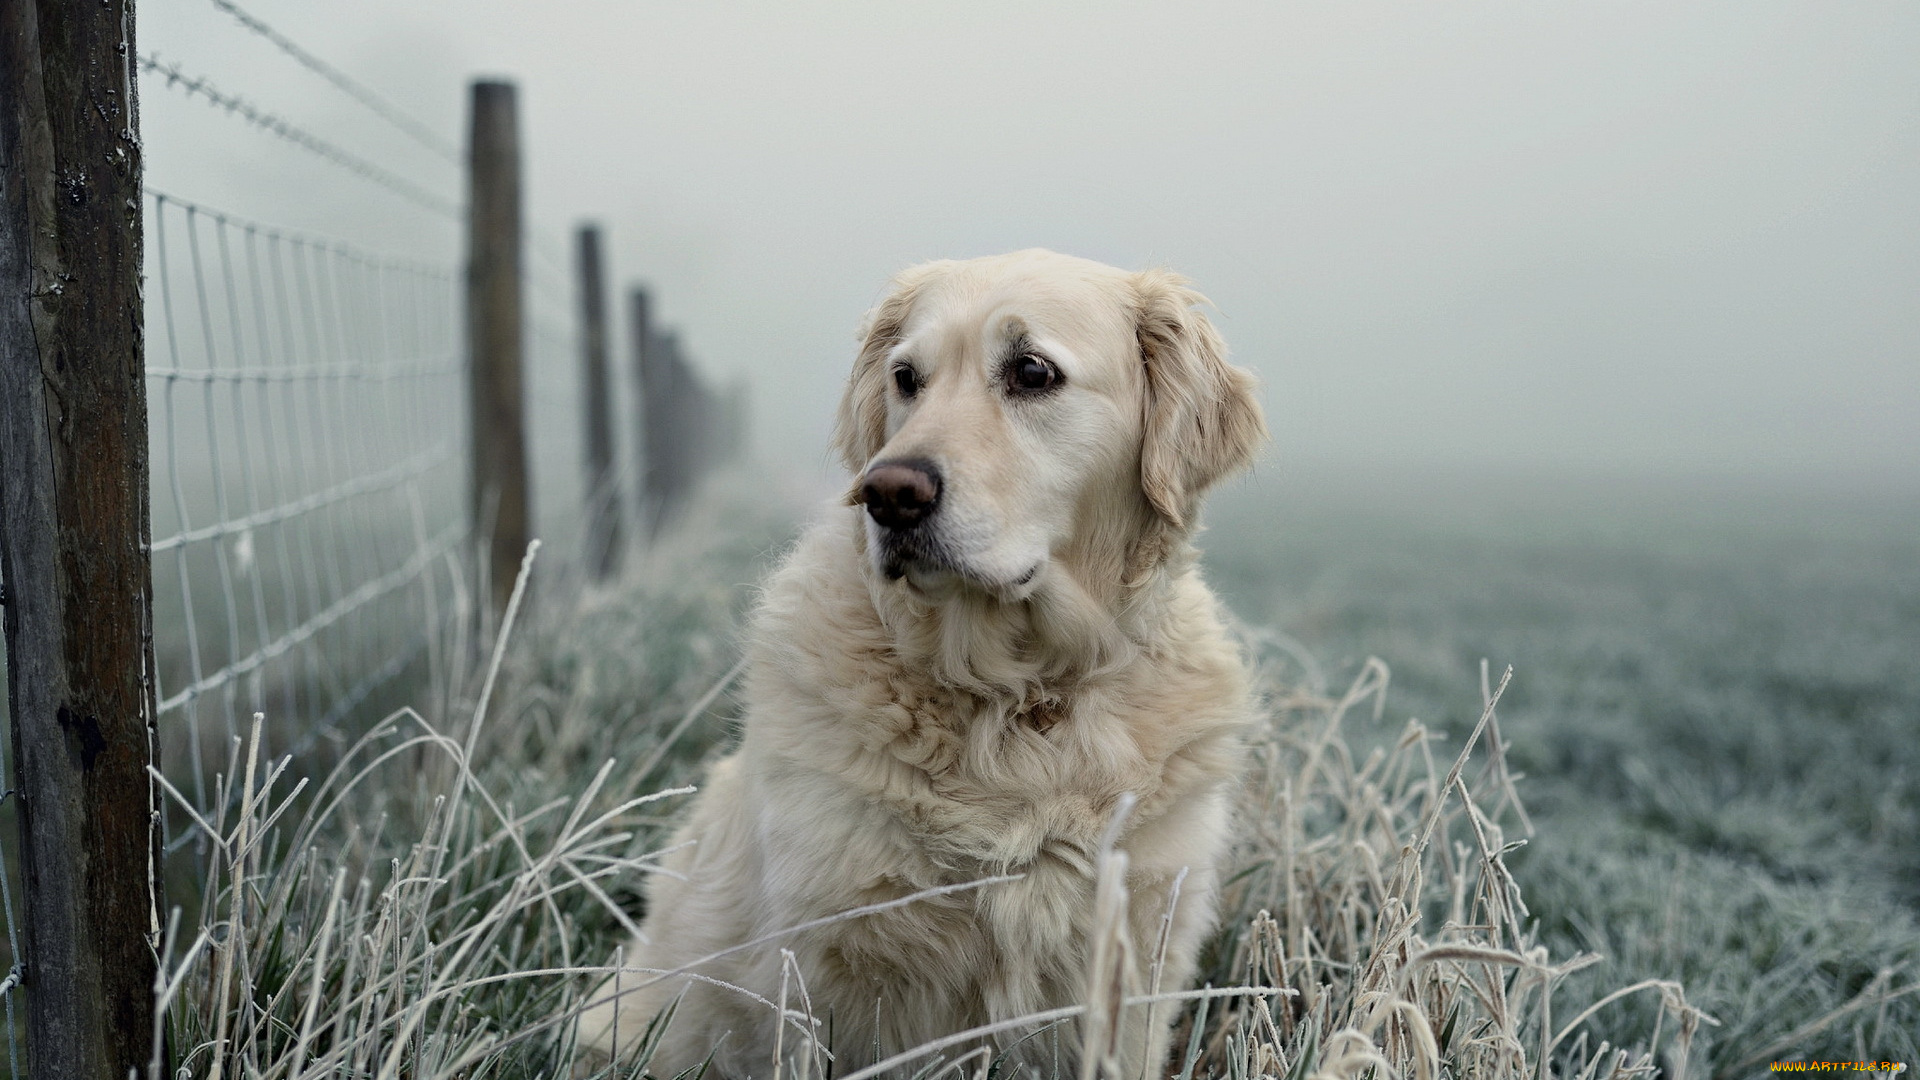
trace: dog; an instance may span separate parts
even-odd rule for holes
[[[580,1046],[620,1061],[652,1042],[651,1074],[664,1078],[701,1065],[734,1080],[773,1074],[777,1055],[829,1054],[837,1076],[939,1038],[998,1024],[974,1046],[1017,1067],[1078,1071],[1081,1039],[1005,1022],[1081,1003],[1106,990],[1139,995],[1185,988],[1213,923],[1218,867],[1230,842],[1229,811],[1253,709],[1248,671],[1197,568],[1192,539],[1205,490],[1249,465],[1267,435],[1253,375],[1233,365],[1188,282],[1167,271],[1130,272],[1045,250],[926,264],[904,271],[866,320],[832,441],[853,479],[846,502],[809,527],[765,587],[749,630],[739,746],[713,766],[675,842],[648,880],[646,920],[577,1025]],[[1130,1080],[1164,1071],[1173,1005],[1124,1007],[1102,1060]],[[1123,861],[1128,894],[1114,972],[1091,972],[1103,836]]]

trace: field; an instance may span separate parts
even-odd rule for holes
[[[1268,479],[1221,493],[1205,538],[1210,576],[1240,618],[1266,674],[1272,726],[1250,748],[1244,836],[1205,979],[1227,996],[1173,1005],[1186,1077],[1752,1076],[1781,1060],[1920,1060],[1920,739],[1920,512],[1879,503],[1586,485],[1577,492],[1356,479],[1320,486]],[[706,757],[730,738],[733,635],[760,575],[807,508],[760,499],[712,502],[613,589],[583,592],[553,574],[497,653],[448,647],[454,671],[359,743],[279,765],[270,755],[298,735],[269,715],[263,754],[242,746],[208,770],[228,812],[197,823],[176,806],[169,900],[182,909],[167,943],[165,1043],[187,1072],[271,1077],[628,1075],[574,1061],[561,1017],[590,991],[642,905],[636,885]],[[895,1070],[900,1077],[992,1076],[991,1057],[936,1048]],[[835,1074],[799,1037],[786,1075]],[[1041,1025],[1039,1038],[1085,1040],[1098,1023]],[[1483,699],[1509,663],[1515,674],[1491,714]],[[1119,1004],[1089,998],[1090,1017]]]
[[[1563,487],[1370,478],[1322,486],[1266,481],[1221,499],[1207,543],[1212,578],[1246,620],[1270,624],[1299,643],[1335,685],[1370,654],[1392,665],[1388,720],[1412,715],[1458,736],[1477,718],[1479,659],[1516,668],[1500,717],[1535,832],[1510,863],[1545,944],[1558,956],[1591,950],[1606,959],[1568,982],[1570,1000],[1645,978],[1675,979],[1718,1024],[1703,1027],[1699,1045],[1714,1075],[1751,1075],[1773,1060],[1920,1060],[1920,757],[1920,514],[1911,498],[1772,495],[1730,487],[1573,482]],[[1653,1027],[1647,1001],[1631,999],[1605,1012],[1595,1028],[1627,1043]],[[1832,1016],[1816,1035],[1795,1033]]]

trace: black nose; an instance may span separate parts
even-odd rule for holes
[[[931,514],[937,506],[941,489],[939,474],[932,464],[924,461],[878,463],[866,472],[861,488],[862,499],[871,518],[882,527],[897,529],[913,527]]]

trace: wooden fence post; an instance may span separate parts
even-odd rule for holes
[[[635,386],[638,399],[635,415],[640,427],[636,446],[640,459],[640,521],[648,540],[657,537],[664,520],[664,493],[668,485],[668,438],[658,409],[668,389],[661,363],[662,353],[657,333],[652,324],[650,297],[644,288],[635,286],[629,292],[630,344]]]
[[[119,1080],[147,1068],[152,1047],[159,898],[154,787],[148,773],[154,742],[148,500],[148,439],[143,358],[141,162],[136,90],[132,0],[10,0],[0,4],[0,552],[6,588],[4,615],[25,892],[21,957],[27,1008],[27,1069],[32,1077]]]
[[[676,472],[676,501],[683,506],[689,501],[713,463],[715,436],[715,402],[712,394],[681,349],[679,340],[676,334],[671,340],[672,354],[679,391],[674,402],[674,420],[677,430],[675,441],[679,456]]]
[[[614,467],[614,435],[605,294],[599,229],[585,224],[577,232],[578,283],[580,292],[581,348],[586,480],[585,492],[588,515],[585,550],[587,566],[596,579],[605,579],[616,570],[621,550],[621,500]]]
[[[529,540],[530,510],[522,368],[523,350],[521,176],[515,88],[510,82],[476,81],[472,86],[472,122],[469,149],[469,258],[466,294],[470,358],[471,518],[475,540],[487,543],[485,561],[494,617],[503,614]]]
[[[671,330],[658,333],[655,341],[657,393],[651,394],[648,415],[649,449],[661,462],[658,502],[661,528],[671,523],[683,507],[698,456],[699,420],[698,390],[682,357],[678,334]]]

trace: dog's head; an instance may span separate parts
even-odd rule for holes
[[[1135,581],[1185,544],[1206,488],[1248,464],[1266,432],[1251,373],[1226,363],[1224,343],[1196,305],[1204,301],[1180,277],[1163,271],[1127,272],[1090,261],[1035,250],[982,259],[928,263],[905,271],[867,319],[855,366],[839,411],[835,444],[855,480],[848,501],[865,504],[867,552],[875,570],[925,592],[971,587],[1005,599],[1023,599],[1060,571],[1090,587],[1090,575]]]

